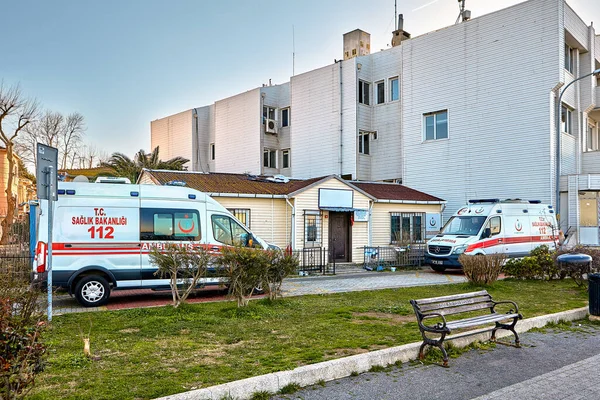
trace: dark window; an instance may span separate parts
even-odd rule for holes
[[[289,168],[290,166],[290,150],[288,149],[282,151],[282,168]]]
[[[359,153],[367,155],[370,154],[370,142],[369,144],[370,133],[368,132],[360,132],[359,135],[358,139]]]
[[[213,143],[211,144],[210,144],[211,160],[215,160],[215,144]]]
[[[423,223],[425,217],[425,213],[391,213],[391,233],[390,242],[393,243],[400,244],[419,243],[424,241],[425,235],[425,227]]]
[[[267,106],[263,106],[263,125],[266,121],[266,119],[276,120],[275,119],[276,109],[272,107]]]
[[[370,104],[370,84],[367,82],[363,81],[359,81],[359,98],[359,102],[363,104],[368,105]]]
[[[321,213],[318,211],[305,211],[304,219],[305,225],[305,242],[317,243],[321,243]]]
[[[276,162],[277,152],[276,150],[266,149],[264,149],[263,154],[263,166],[269,168],[277,168]]]
[[[286,109],[281,110],[281,126],[284,127],[285,127],[289,126],[289,122],[290,110],[289,108],[284,108]]]
[[[562,131],[569,134],[573,134],[572,125],[572,110],[567,107],[563,105],[561,111],[561,113]]]
[[[385,102],[385,92],[384,83],[383,81],[377,83],[377,98],[376,100],[377,104],[381,104]]]
[[[571,73],[573,73],[574,69],[574,65],[575,53],[576,55],[575,49],[571,48],[569,45],[565,44],[565,66],[564,64],[565,69]]]
[[[201,239],[199,220],[199,214],[197,210],[175,209],[142,208],[140,211],[140,240],[147,240],[192,241],[197,241]]]

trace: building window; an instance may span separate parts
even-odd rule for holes
[[[370,154],[370,144],[369,146],[370,133],[368,132],[360,132],[358,138],[358,151],[360,154],[364,154],[366,155]]]
[[[211,160],[215,160],[215,145],[216,144],[212,143],[210,145],[210,154]]]
[[[448,138],[448,113],[446,109],[442,111],[434,112],[432,113],[424,114],[424,131],[425,140],[435,140],[444,139]]]
[[[305,211],[304,218],[305,243],[309,243],[316,244],[321,243],[321,215],[320,211]]]
[[[286,127],[289,126],[290,108],[285,108],[281,110],[281,125],[282,127]]]
[[[561,114],[562,131],[569,134],[573,134],[572,127],[572,110],[567,107],[564,105],[562,105]]]
[[[282,150],[282,168],[289,168],[290,166],[290,149],[286,149]]]
[[[201,239],[199,219],[199,214],[197,210],[181,209],[174,209],[166,208],[162,209],[156,208],[142,208],[140,211],[140,240],[147,240],[176,241],[196,241]],[[103,233],[105,238],[109,238],[107,235],[109,230],[108,229]]]
[[[425,219],[425,213],[393,213],[391,215],[391,233],[390,242],[394,244],[404,245],[412,243],[423,243],[425,236],[425,224],[423,223]]]
[[[596,151],[600,149],[600,140],[599,130],[596,124],[589,121],[587,129],[587,151]]]
[[[237,220],[238,220],[248,228],[250,228],[250,209],[228,209],[229,212],[234,215]]]
[[[263,124],[266,123],[266,119],[276,120],[276,109],[272,107],[268,106],[263,106]]]
[[[385,93],[384,82],[382,81],[376,83],[376,104],[381,104],[385,102]]]
[[[389,82],[390,90],[390,101],[395,101],[399,99],[399,81],[398,77],[394,78],[391,78]]]
[[[359,81],[359,92],[358,97],[359,103],[367,105],[370,105],[370,84],[367,82],[360,80]]]
[[[276,159],[277,155],[277,151],[276,150],[268,149],[264,149],[263,154],[263,166],[269,168],[277,168]]]
[[[571,48],[569,45],[565,44],[565,63],[564,68],[571,73],[575,72],[574,71],[574,67],[575,61],[574,63],[576,53],[574,48]]]

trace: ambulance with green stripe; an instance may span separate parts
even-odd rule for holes
[[[458,260],[461,254],[473,255],[484,254],[504,253],[509,257],[520,257],[527,256],[532,250],[541,245],[547,245],[551,250],[556,247],[560,235],[554,211],[551,205],[547,205],[538,200],[509,199],[505,200],[493,199],[469,200],[467,205],[459,209],[446,223],[440,233],[427,242],[424,262],[436,271],[442,272],[448,269],[458,269],[462,267]]]

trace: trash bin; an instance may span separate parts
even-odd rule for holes
[[[600,316],[600,273],[588,274],[588,282],[589,286],[588,290],[589,294],[589,311],[590,315],[596,316]]]

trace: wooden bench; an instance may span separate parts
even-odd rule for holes
[[[426,345],[439,347],[443,354],[443,366],[448,368],[448,356],[443,346],[444,338],[455,330],[495,324],[486,331],[492,331],[490,340],[496,342],[495,334],[498,329],[505,329],[511,331],[515,337],[515,347],[520,347],[519,338],[514,328],[518,320],[522,318],[516,303],[512,301],[494,301],[487,291],[483,290],[476,292],[430,298],[410,301],[414,309],[423,340],[419,353],[420,360],[424,359],[424,350]],[[446,320],[446,316],[485,311],[490,310],[483,315],[473,316],[461,319]],[[495,307],[499,304],[511,304],[514,308],[505,313],[497,313]],[[452,339],[480,333],[482,330],[462,332],[456,335]],[[427,334],[440,335],[438,339],[428,337]],[[432,320],[428,326],[426,320]]]

